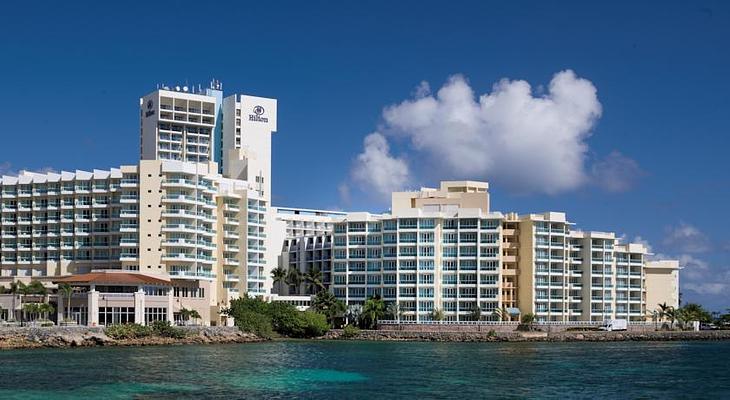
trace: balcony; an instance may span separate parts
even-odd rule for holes
[[[161,182],[163,187],[180,187],[195,188],[196,186],[196,182],[192,180],[180,178],[181,179],[165,179]]]
[[[136,239],[123,238],[119,240],[119,245],[123,247],[134,247],[138,246],[138,240]]]
[[[192,239],[180,238],[171,238],[164,240],[162,243],[163,246],[175,246],[188,247],[192,247],[196,245],[196,241]]]
[[[177,202],[189,204],[193,204],[196,202],[196,198],[193,196],[186,195],[180,194],[169,194],[171,195],[166,195],[162,197],[163,202]]]
[[[122,261],[136,261],[138,258],[138,254],[136,253],[128,253],[122,252],[124,253],[120,253],[119,260]]]
[[[240,208],[238,206],[238,205],[227,203],[225,203],[223,208],[225,211],[238,212],[240,211]]]
[[[123,203],[134,203],[138,202],[138,196],[136,195],[121,195],[120,198],[120,202]],[[78,203],[77,205],[77,209],[79,207]]]
[[[209,271],[200,271],[178,270],[169,271],[169,275],[178,279],[195,279],[195,280],[203,278],[204,279],[215,279],[216,275]]]
[[[196,258],[195,254],[189,253],[169,253],[162,256],[162,260],[165,261],[187,261],[192,262],[196,261],[197,258]]]

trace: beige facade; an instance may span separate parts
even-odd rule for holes
[[[650,261],[646,262],[645,266],[646,304],[646,308],[649,313],[657,309],[659,304],[666,304],[675,308],[679,308],[679,263],[675,260],[665,260],[661,261]]]
[[[404,210],[415,209],[422,209],[425,211],[444,211],[455,210],[460,208],[465,209],[469,208],[480,209],[485,212],[489,212],[489,203],[488,184],[485,182],[467,181],[442,181],[439,189],[427,188],[422,188],[418,191],[406,192],[396,192],[392,194],[392,198],[391,213],[396,214]]]

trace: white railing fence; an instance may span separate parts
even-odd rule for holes
[[[376,322],[380,325],[474,325],[497,326],[515,326],[521,323],[517,321],[433,321],[379,320]],[[602,321],[535,321],[531,325],[540,326],[602,326],[606,323]],[[628,321],[628,325],[643,326],[653,325],[656,323],[649,321]]]

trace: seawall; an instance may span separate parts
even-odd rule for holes
[[[264,340],[253,334],[242,332],[236,327],[180,327],[188,333],[184,338],[179,339],[155,336],[150,336],[142,338],[117,340],[106,335],[102,327],[1,327],[0,332],[0,349],[39,348],[48,347],[55,348],[101,346],[136,346],[159,345],[196,344],[238,343],[256,342]]]
[[[513,331],[509,332],[485,331],[480,332],[472,331],[444,331],[436,332],[404,330],[400,331],[384,330],[363,330],[353,337],[345,338],[342,330],[331,330],[323,339],[389,341],[461,342],[558,342],[581,341],[599,342],[618,341],[679,341],[702,340],[730,340],[730,330],[716,331],[649,331],[596,332],[592,331],[561,332],[523,332]]]

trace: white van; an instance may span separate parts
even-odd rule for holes
[[[626,331],[628,324],[626,319],[615,319],[611,320],[605,320],[603,326],[599,330],[612,331]]]

